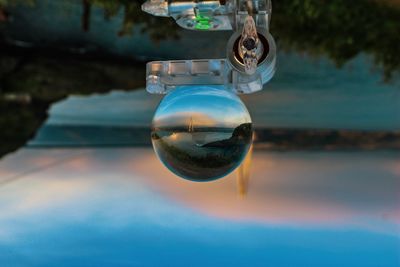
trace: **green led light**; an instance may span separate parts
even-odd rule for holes
[[[210,18],[205,16],[197,15],[195,19],[196,22],[195,29],[202,30],[207,30],[211,28],[210,19]]]
[[[195,29],[202,30],[206,30],[210,29],[211,26],[209,25],[196,24]]]

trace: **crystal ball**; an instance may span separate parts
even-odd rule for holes
[[[211,181],[222,177],[228,174],[241,164],[248,151],[252,141],[252,123],[248,110],[237,95],[222,87],[200,86],[191,86],[175,88],[163,98],[156,111],[153,119],[151,136],[153,147],[158,157],[165,166],[175,174],[183,178],[194,181]]]

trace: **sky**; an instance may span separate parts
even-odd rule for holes
[[[218,87],[200,86],[195,87],[183,87],[175,90],[165,96],[157,108],[153,121],[155,126],[160,127],[180,125],[188,125],[191,119],[196,126],[230,127],[234,128],[241,124],[251,122],[250,116],[246,108],[238,96],[228,91]]]
[[[238,191],[236,173],[212,183],[194,183],[176,177],[162,166],[150,148],[114,149],[22,149],[0,161],[0,261],[8,266],[53,266],[55,261],[60,266],[223,266],[398,266],[400,262],[399,202],[400,174],[398,155],[393,152],[349,153],[268,153],[254,150],[248,192],[243,198]]]

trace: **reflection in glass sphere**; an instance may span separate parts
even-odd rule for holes
[[[208,181],[223,177],[240,165],[248,150],[252,141],[252,126],[250,116],[245,106],[238,96],[223,88],[205,86],[191,87],[179,87],[166,95],[159,105],[153,118],[152,133],[152,141],[155,152],[167,168],[177,175],[193,181]]]

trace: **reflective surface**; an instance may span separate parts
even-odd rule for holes
[[[183,87],[175,89],[164,97],[157,109],[153,119],[151,138],[155,152],[166,167],[176,174],[186,179],[198,181],[207,181],[223,177],[232,171],[241,163],[249,148],[252,138],[252,127],[250,115],[239,97],[221,87],[196,86],[198,87]]]

